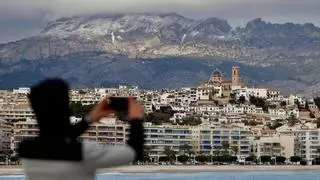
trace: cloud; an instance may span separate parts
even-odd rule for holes
[[[268,9],[265,7],[272,7],[277,9],[282,8],[286,11],[285,7],[293,8],[295,6],[297,7],[295,11],[299,9],[303,4],[319,4],[318,0],[308,0],[304,1],[298,0],[22,0],[0,0],[0,10],[5,9],[13,9],[16,11],[11,15],[26,17],[27,14],[33,16],[38,14],[45,13],[48,17],[55,18],[65,16],[71,16],[81,14],[103,13],[126,12],[170,12],[174,11],[182,12],[186,11],[188,12],[205,11],[212,12],[224,10],[228,10],[229,13],[240,14],[244,14],[249,13],[257,9],[260,11],[273,12],[273,9]],[[246,9],[247,11],[240,12],[237,8],[243,6],[242,10]]]
[[[48,21],[67,16],[72,16],[85,14],[131,12],[176,12],[190,17],[201,18],[212,16],[224,18],[228,20],[233,26],[243,25],[248,21],[254,18],[259,17],[274,22],[296,22],[300,23],[311,22],[320,25],[319,13],[320,5],[320,0],[0,0],[0,32],[4,32],[3,29],[6,29],[7,35],[11,37],[18,30],[14,30],[10,36],[10,29],[22,28],[18,23],[25,22],[23,27],[26,29],[26,33],[21,34],[28,34],[27,32],[35,32],[42,28]],[[4,35],[0,33],[0,43]]]

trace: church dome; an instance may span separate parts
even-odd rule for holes
[[[211,76],[216,77],[222,77],[222,74],[220,70],[218,69],[216,69],[213,71]]]

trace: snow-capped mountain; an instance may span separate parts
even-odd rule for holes
[[[203,20],[193,20],[174,13],[169,14],[126,14],[106,15],[84,16],[66,18],[62,18],[49,23],[38,36],[0,46],[0,58],[6,60],[17,60],[21,58],[28,59],[39,59],[54,56],[62,56],[78,52],[103,51],[137,57],[153,57],[171,55],[171,56],[180,55],[188,55],[197,54],[201,55],[210,54],[210,52],[206,52],[203,48],[196,47],[197,45],[206,46],[231,36],[229,32],[231,28],[227,21],[216,18],[210,18]],[[32,47],[27,45],[32,42]]]
[[[250,22],[243,28],[237,28],[233,30],[226,20],[218,18],[209,18],[201,20],[190,19],[174,13],[169,14],[118,14],[86,16],[81,16],[66,18],[62,18],[49,23],[38,36],[7,44],[0,46],[0,59],[7,62],[14,61],[21,59],[37,59],[69,55],[74,53],[98,51],[127,55],[131,57],[151,57],[191,55],[192,56],[218,56],[226,58],[247,59],[251,59],[258,61],[269,59],[275,57],[282,57],[314,55],[319,55],[320,39],[320,29],[311,24],[302,25],[289,23],[285,24],[273,24],[264,22],[259,18]]]
[[[134,13],[132,14],[102,14],[61,18],[51,22],[36,36],[5,44],[0,45],[0,76],[20,70],[22,66],[15,66],[9,69],[6,67],[22,62],[35,60],[31,62],[43,62],[38,60],[72,59],[76,57],[81,59],[80,54],[86,54],[86,59],[101,59],[101,55],[95,56],[99,54],[107,54],[107,59],[112,59],[116,56],[129,57],[129,59],[139,59],[165,57],[195,57],[212,57],[224,60],[232,60],[252,66],[264,67],[285,67],[296,75],[293,79],[301,79],[301,77],[309,77],[320,72],[318,68],[320,55],[320,28],[309,23],[305,24],[295,24],[291,23],[279,24],[268,23],[259,18],[252,20],[244,27],[231,27],[226,20],[214,17],[197,20],[188,18],[175,13],[163,14],[156,14]],[[302,82],[311,84],[315,82],[307,78]],[[83,71],[87,71],[85,65]]]

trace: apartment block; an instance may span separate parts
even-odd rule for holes
[[[20,142],[24,140],[31,139],[37,136],[39,133],[38,125],[36,121],[32,119],[27,119],[26,121],[22,121],[14,123],[13,130],[13,137],[12,146],[14,150],[16,150]]]
[[[193,129],[194,136],[198,142],[194,145],[196,150],[201,153],[215,155],[220,154],[226,151],[230,153],[238,156],[238,158],[243,159],[249,155],[250,151],[250,147],[249,138],[250,132],[244,129],[232,128],[233,129],[225,128],[216,128],[208,126],[200,126]],[[233,151],[237,148],[237,152]],[[228,147],[223,147],[226,146]]]
[[[298,130],[284,130],[278,131],[279,135],[282,136],[292,136],[294,139],[294,155],[299,156],[304,159],[308,161],[309,165],[311,163],[314,158],[319,157],[320,152],[318,150],[320,146],[320,129],[300,129]]]
[[[92,124],[85,133],[84,133],[78,138],[81,140],[95,141],[99,144],[107,144],[120,145],[125,143],[126,136],[125,135],[125,129],[126,125],[122,124]],[[39,131],[37,123],[35,120],[30,119],[24,122],[18,122],[14,124],[13,135],[13,148],[15,149],[17,148],[19,143],[24,140],[29,139],[36,137],[39,133]]]
[[[187,146],[191,147],[190,148],[191,151],[193,146],[192,142],[193,138],[192,134],[192,130],[187,126],[180,126],[162,125],[156,126],[149,123],[145,123],[145,138],[146,144],[144,144],[150,148],[150,156],[156,161],[161,156],[163,156],[163,151],[167,148],[177,152],[178,153],[184,151],[183,147]],[[130,129],[125,130],[128,132],[129,130]]]
[[[11,148],[11,143],[12,131],[12,127],[11,125],[7,125],[0,122],[0,157],[5,156],[8,154],[10,154]]]
[[[0,108],[0,119],[2,119],[6,120],[10,122],[24,121],[29,118],[34,118],[35,116],[32,109],[30,108],[29,104],[17,104],[15,105],[4,105],[1,107]]]
[[[253,152],[257,157],[266,156],[276,157],[277,156],[282,156],[282,152],[283,148],[281,145],[279,138],[275,137],[262,137],[253,141]]]

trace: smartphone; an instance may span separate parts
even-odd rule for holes
[[[120,113],[127,113],[128,111],[129,102],[127,97],[109,97],[109,107],[113,110]]]

